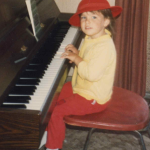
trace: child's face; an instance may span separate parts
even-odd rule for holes
[[[110,21],[109,19],[103,18],[105,17],[101,14],[103,13],[98,12],[94,11],[96,12],[85,12],[81,14],[81,20],[80,18],[81,27],[82,31],[91,38],[93,39],[103,35],[106,34],[105,31],[105,27],[107,27],[109,25]]]

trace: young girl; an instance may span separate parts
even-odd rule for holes
[[[114,44],[112,38],[112,26],[114,18],[120,14],[122,10],[122,8],[118,6],[110,6],[106,0],[82,0],[79,5],[76,13],[70,18],[69,23],[74,26],[81,27],[81,30],[86,34],[85,39],[79,53],[74,46],[70,44],[65,48],[65,52],[62,54],[61,58],[67,58],[76,65],[73,76],[72,81],[65,84],[62,89],[56,107],[55,107],[48,125],[48,133],[46,146],[46,150],[57,150],[62,148],[62,145],[65,138],[65,124],[63,120],[64,116],[73,115],[82,115],[94,113],[102,111],[106,109],[112,94],[112,90],[113,86],[114,78],[116,63],[116,52]]]

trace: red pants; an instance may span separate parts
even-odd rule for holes
[[[48,135],[47,136],[47,140],[46,147],[50,149],[62,148],[62,145],[65,138],[65,124],[63,120],[64,116],[73,115],[82,115],[94,113],[102,111],[107,107],[108,103],[101,105],[97,103],[93,103],[92,104],[93,100],[87,100],[79,95],[77,94],[73,94],[71,83],[72,82],[67,82],[63,87],[59,97],[58,100],[56,107],[54,109],[49,122],[47,130]]]

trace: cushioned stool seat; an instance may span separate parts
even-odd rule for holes
[[[64,118],[64,121],[68,124],[75,126],[90,127],[91,129],[87,138],[84,149],[87,149],[87,144],[92,132],[94,128],[111,130],[122,131],[134,131],[140,135],[141,143],[142,141],[142,146],[143,150],[147,150],[146,149],[142,136],[139,131],[143,129],[147,130],[150,135],[149,126],[149,108],[147,103],[142,97],[135,93],[125,89],[117,87],[114,87],[113,92],[113,94],[110,103],[108,107],[105,111],[88,115],[80,116],[68,116]]]

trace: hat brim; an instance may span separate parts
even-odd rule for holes
[[[80,19],[79,14],[84,13],[82,12],[87,12],[87,8],[85,11],[85,9],[81,9],[83,10],[79,11],[72,16],[69,20],[69,23],[74,26],[80,27]],[[121,14],[122,10],[122,7],[118,6],[112,6],[108,8],[103,8],[106,9],[110,9],[112,13],[113,17],[116,17]],[[102,10],[104,9],[89,8],[88,11]]]

